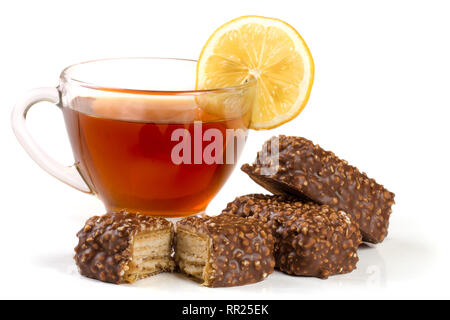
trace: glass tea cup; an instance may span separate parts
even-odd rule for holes
[[[58,87],[38,88],[27,93],[15,107],[12,116],[12,125],[17,138],[32,159],[46,171],[63,182],[83,192],[97,195],[109,212],[125,210],[129,212],[170,217],[188,216],[203,212],[209,203],[225,183],[233,170],[245,143],[254,99],[256,79],[248,79],[239,86],[204,90],[194,90],[195,84],[196,60],[156,58],[122,58],[90,61],[70,66],[62,71]],[[35,104],[42,101],[50,101],[60,108],[63,114],[75,161],[74,165],[66,167],[47,155],[33,139],[27,130],[25,121],[28,110]]]

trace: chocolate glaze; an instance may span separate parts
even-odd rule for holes
[[[278,137],[279,143],[279,164],[271,175],[264,175],[264,169],[271,165],[268,156],[272,153],[270,140],[265,143],[262,149],[267,152],[258,152],[257,158],[254,164],[244,164],[241,169],[245,172],[256,182],[274,194],[283,194],[297,197],[302,200],[311,200],[320,204],[326,204],[337,210],[342,210],[351,215],[359,224],[364,240],[373,243],[382,242],[388,233],[389,219],[394,201],[394,194],[345,161],[340,159],[332,152],[326,151],[319,146],[304,138],[298,137],[288,137],[282,135]]]
[[[210,247],[209,260],[203,285],[214,287],[224,287],[242,285],[258,282],[266,278],[269,274],[273,273],[275,263],[273,255],[274,240],[270,231],[262,224],[257,221],[252,221],[241,217],[225,214],[212,217],[189,217],[177,222],[177,230],[183,229],[195,234],[201,235],[209,239]]]
[[[81,274],[87,277],[107,282],[116,283],[128,282],[123,278],[128,268],[128,264],[132,258],[132,248],[134,236],[139,232],[147,232],[166,229],[170,229],[173,236],[173,224],[163,218],[121,212],[119,213],[109,213],[102,216],[94,216],[87,220],[86,224],[77,234],[79,242],[75,249],[75,254],[74,258]]]
[[[348,273],[355,269],[358,261],[357,249],[361,241],[361,235],[357,224],[345,212],[337,211],[326,205],[320,205],[313,203],[304,203],[291,197],[283,196],[273,196],[257,194],[251,194],[237,198],[229,203],[223,213],[233,214],[262,222],[271,229],[276,240],[274,250],[276,262],[276,268],[288,274],[303,276],[311,276],[326,279],[329,275]]]

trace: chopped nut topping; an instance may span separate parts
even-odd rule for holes
[[[241,285],[257,282],[263,280],[266,276],[274,271],[275,262],[273,252],[274,240],[272,234],[263,223],[255,220],[251,220],[233,215],[221,214],[222,215],[211,217],[188,217],[177,222],[177,231],[184,231],[210,239],[209,256],[209,265],[205,267],[202,279],[204,281],[203,285],[214,287]],[[178,255],[176,250],[175,259],[178,264],[183,263],[182,258]]]
[[[132,259],[131,247],[133,243],[133,238],[138,232],[145,231],[154,231],[170,228],[173,234],[173,224],[163,218],[121,212],[119,213],[109,213],[102,216],[96,216],[89,218],[84,227],[76,234],[80,241],[75,249],[75,254],[74,258],[79,268],[81,274],[85,276],[107,282],[118,283],[126,282],[123,277],[129,268],[128,264]]]
[[[305,138],[280,135],[278,139],[279,143],[279,161],[280,165],[272,170],[265,170],[269,165],[267,157],[271,152],[258,152],[256,162],[252,165],[244,164],[241,169],[245,172],[256,182],[274,194],[281,194],[294,196],[300,200],[313,201],[320,204],[326,204],[337,210],[343,210],[352,216],[358,223],[364,240],[369,242],[376,243],[383,241],[387,234],[391,207],[394,203],[394,194],[383,187],[373,179],[369,179],[365,173],[361,173],[357,168],[349,165],[347,161],[340,159],[332,152],[326,151]],[[269,139],[263,146],[263,150],[268,150],[271,144]],[[275,172],[270,175],[262,175],[261,172]]]
[[[331,275],[350,272],[355,269],[358,259],[356,251],[361,241],[361,235],[357,223],[352,220],[343,212],[339,212],[326,205],[320,205],[312,203],[304,203],[291,197],[283,196],[273,196],[257,194],[252,194],[237,198],[228,204],[222,214],[232,214],[265,223],[268,229],[272,231],[275,239],[274,254],[276,262],[276,268],[288,274],[326,278]]]

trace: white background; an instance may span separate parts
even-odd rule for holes
[[[1,93],[0,124],[1,211],[0,228],[0,298],[140,298],[144,299],[249,298],[261,299],[358,298],[450,298],[448,235],[450,231],[449,176],[450,42],[450,6],[444,1],[184,1],[0,1],[0,89]],[[72,259],[75,235],[87,218],[104,210],[99,200],[70,188],[45,173],[29,158],[14,137],[10,125],[10,113],[16,101],[29,89],[41,86],[56,86],[60,71],[67,65],[85,60],[110,57],[149,56],[197,58],[205,41],[216,28],[230,19],[249,14],[271,16],[286,20],[300,32],[310,47],[316,66],[316,76],[310,101],[302,114],[295,120],[275,130],[264,132],[252,132],[241,160],[251,162],[263,141],[275,134],[301,135],[310,139],[349,161],[397,194],[388,240],[376,247],[361,249],[359,268],[352,274],[333,277],[328,280],[294,277],[276,273],[263,282],[249,286],[220,289],[203,288],[180,275],[162,274],[131,285],[111,285],[79,277]],[[60,111],[50,104],[42,103],[30,111],[29,126],[35,137],[50,154],[67,165],[73,161]],[[237,195],[264,191],[237,169],[226,185],[211,204],[207,212],[215,214]]]

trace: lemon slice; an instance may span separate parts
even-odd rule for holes
[[[201,52],[197,67],[197,89],[209,89],[230,87],[245,83],[249,78],[254,77],[258,80],[250,127],[254,129],[269,129],[280,126],[296,117],[304,108],[310,95],[314,76],[314,63],[308,47],[298,32],[288,24],[278,19],[255,16],[245,16],[233,20],[225,24],[216,30],[208,40]]]

